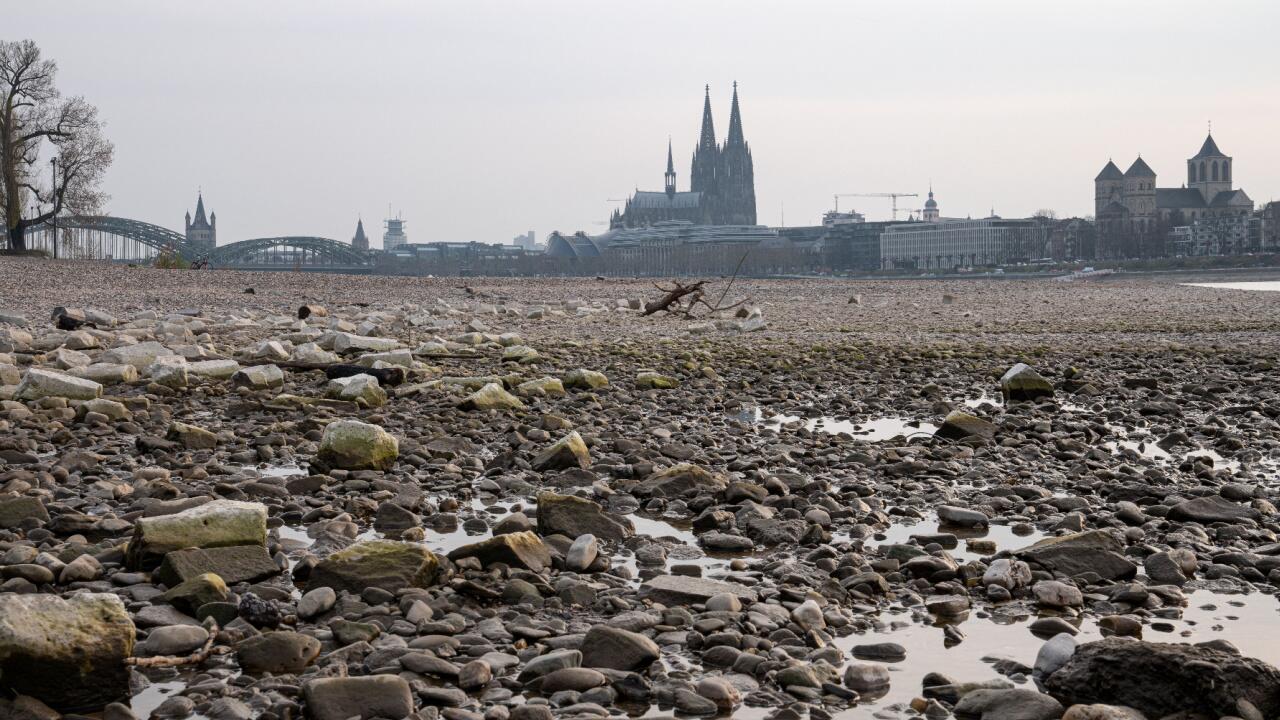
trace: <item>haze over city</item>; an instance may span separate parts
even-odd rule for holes
[[[526,229],[600,232],[615,206],[637,188],[660,187],[669,136],[681,189],[686,188],[705,84],[709,84],[718,134],[727,128],[732,81],[738,80],[746,135],[754,155],[759,223],[815,225],[837,192],[918,192],[923,196],[931,180],[947,216],[1026,216],[1044,207],[1064,216],[1093,214],[1092,178],[1110,157],[1123,169],[1140,153],[1166,184],[1175,184],[1212,120],[1215,139],[1237,162],[1235,180],[1262,204],[1280,189],[1280,147],[1273,141],[1280,101],[1271,36],[1280,20],[1280,6],[1269,2],[982,3],[682,3],[657,1],[625,5],[584,2],[427,4],[409,3],[222,2],[215,5],[75,2],[13,4],[5,9],[7,38],[33,38],[59,65],[59,87],[97,104],[117,153],[104,185],[109,213],[178,228],[200,189],[219,218],[221,242],[261,236],[310,234],[347,239],[361,214],[377,247],[388,205],[406,218],[411,240],[505,242]],[[888,219],[888,200],[849,201],[870,219]]]

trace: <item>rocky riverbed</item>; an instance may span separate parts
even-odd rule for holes
[[[0,717],[404,718],[512,719],[632,717],[1097,719],[1279,717],[1280,453],[1276,367],[1279,294],[1182,286],[1167,280],[887,282],[737,280],[727,297],[748,302],[716,318],[640,314],[658,292],[640,280],[401,278],[163,270],[0,257]]]

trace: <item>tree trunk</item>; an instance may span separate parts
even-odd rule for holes
[[[25,227],[20,223],[15,226],[7,229],[8,243],[9,250],[22,251],[26,249]]]

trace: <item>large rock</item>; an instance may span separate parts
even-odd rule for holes
[[[681,575],[659,575],[642,584],[640,589],[643,596],[668,606],[704,603],[713,596],[726,593],[735,596],[742,602],[751,603],[757,600],[757,593],[749,587],[737,583],[723,582]]]
[[[1180,521],[1192,521],[1204,524],[1219,522],[1230,523],[1245,521],[1257,521],[1261,516],[1261,512],[1254,508],[1233,502],[1219,495],[1212,495],[1197,498],[1180,503],[1169,509],[1168,519]]]
[[[532,462],[532,468],[540,471],[565,469],[575,467],[587,469],[591,466],[591,458],[587,447],[578,432],[573,431],[536,456]]]
[[[139,379],[139,370],[133,366],[126,364],[96,363],[85,367],[80,367],[69,370],[68,373],[74,376],[83,378],[103,384],[115,384],[133,382]]]
[[[260,390],[281,387],[284,383],[284,377],[283,370],[274,364],[245,367],[234,372],[231,376],[231,382],[234,386]]]
[[[728,480],[724,475],[710,471],[703,467],[689,463],[681,463],[653,473],[643,480],[635,490],[640,495],[659,497],[681,497],[690,493],[723,493],[729,486]]]
[[[127,559],[132,569],[152,569],[158,566],[166,553],[187,548],[213,548],[246,545],[265,546],[267,533],[266,526],[267,509],[263,504],[219,499],[174,514],[139,518],[134,526],[134,534],[129,544]]]
[[[365,374],[359,374],[331,380],[326,387],[326,397],[355,402],[365,407],[375,408],[380,407],[386,403],[388,398],[386,391],[382,389],[377,379],[371,375]]]
[[[47,397],[58,397],[75,400],[91,400],[101,397],[103,388],[101,384],[91,380],[44,369],[30,368],[16,389],[16,398],[23,400],[35,400]]]
[[[538,573],[551,566],[551,553],[538,535],[528,531],[498,535],[480,542],[462,546],[450,551],[447,556],[451,561],[475,556],[485,566],[495,563],[503,563],[511,566],[524,568]]]
[[[503,389],[502,385],[498,383],[488,383],[463,400],[458,406],[463,410],[485,410],[504,409],[519,410],[525,407],[523,402]]]
[[[148,341],[131,345],[114,348],[104,352],[100,359],[101,363],[129,365],[140,371],[155,363],[158,358],[165,357],[175,357],[174,353],[159,342]]]
[[[215,573],[227,583],[254,582],[273,576],[281,571],[264,548],[258,544],[204,549],[195,548],[173,551],[166,554],[156,574],[160,581],[171,587],[206,573]]]
[[[599,372],[585,369],[577,369],[571,371],[564,376],[563,381],[564,387],[590,390],[605,387],[609,385],[609,380],[604,374]]]
[[[34,520],[42,524],[49,522],[50,516],[42,501],[38,497],[18,496],[16,497],[0,497],[0,529],[12,529],[20,527],[24,523]]]
[[[0,594],[0,690],[34,697],[62,712],[97,711],[107,704],[125,698],[129,693],[129,670],[123,661],[134,653],[135,629],[120,598],[113,594],[84,593],[65,599],[49,594]]]
[[[231,377],[242,368],[239,363],[230,359],[216,359],[189,363],[186,368],[190,374],[199,377],[215,379],[226,379]]]
[[[1002,394],[1006,401],[1032,401],[1042,397],[1051,397],[1054,393],[1053,385],[1032,368],[1024,363],[1017,363],[1002,376],[999,382]]]
[[[333,333],[332,342],[333,350],[340,353],[363,351],[384,352],[393,350],[399,346],[399,342],[393,338],[383,338],[359,335],[343,332]]]
[[[240,642],[236,648],[237,657],[244,671],[251,673],[296,674],[301,672],[317,658],[321,649],[320,642],[310,636],[288,631],[277,631],[254,636]]]
[[[627,518],[606,512],[598,503],[578,497],[542,491],[537,497],[537,524],[539,535],[561,534],[573,539],[585,534],[590,534],[605,540],[620,541],[634,534],[634,527]]]
[[[1014,553],[1016,557],[1050,572],[1057,572],[1073,577],[1092,572],[1108,580],[1130,579],[1137,573],[1137,566],[1121,555],[1124,549],[1123,543],[1110,530],[1093,530],[1059,537],[1047,538]]]
[[[1056,720],[1062,716],[1064,709],[1062,705],[1052,697],[1030,689],[978,689],[964,695],[953,709],[957,720]]]
[[[350,470],[389,470],[398,458],[399,448],[398,440],[379,426],[348,419],[331,422],[325,427],[316,459],[320,467]]]
[[[939,505],[937,509],[937,515],[942,525],[954,527],[973,528],[988,527],[990,520],[986,515],[979,511],[947,505]]]
[[[393,593],[405,588],[427,588],[436,580],[440,570],[439,559],[424,546],[406,542],[374,540],[358,543],[331,555],[318,563],[312,571],[307,588],[330,587],[337,591],[346,591],[357,595],[369,587],[377,587]]]
[[[1239,712],[1238,699],[1249,702],[1265,717],[1276,717],[1280,712],[1280,671],[1263,661],[1208,647],[1182,644],[1154,643],[1118,638],[1107,638],[1079,646],[1066,664],[1048,676],[1045,682],[1049,693],[1066,705],[1100,703],[1128,706],[1153,719],[1180,712],[1199,713],[1211,717],[1236,716]]]
[[[213,449],[217,446],[218,440],[217,435],[211,431],[197,426],[175,421],[171,423],[166,433],[166,440],[178,442],[188,449]]]
[[[303,697],[305,701],[307,717],[313,720],[339,720],[384,718],[397,719],[410,715],[414,708],[413,694],[407,681],[395,675],[382,675],[356,677],[335,677],[310,680],[303,685]]]
[[[642,671],[660,657],[660,647],[651,639],[638,633],[605,625],[595,625],[587,632],[582,641],[582,665],[591,668],[605,668],[622,671]]]
[[[953,410],[945,418],[942,424],[935,433],[936,436],[948,439],[961,440],[972,437],[988,440],[993,439],[996,431],[995,425],[990,422],[960,410]]]
[[[1193,578],[1198,567],[1197,557],[1193,551],[1185,548],[1176,548],[1168,551],[1160,552],[1147,556],[1144,560],[1144,569],[1149,578],[1155,582],[1182,585]]]

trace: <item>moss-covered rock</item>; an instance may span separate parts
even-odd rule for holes
[[[520,383],[516,388],[517,393],[522,396],[563,396],[567,393],[561,380],[553,377],[544,377]]]
[[[589,389],[596,389],[608,386],[610,384],[608,378],[602,373],[595,371],[584,369],[577,369],[571,371],[564,376],[563,383],[566,388]]]
[[[532,462],[532,468],[540,471],[565,469],[575,467],[586,469],[590,467],[591,461],[589,450],[578,432],[573,431],[537,455]]]
[[[935,434],[939,437],[958,440],[974,437],[990,440],[994,437],[996,428],[994,424],[963,411],[954,410],[948,414]]]
[[[462,401],[459,405],[461,409],[470,410],[512,409],[517,410],[525,407],[522,401],[504,390],[499,383],[489,383]]]
[[[679,387],[679,379],[651,371],[645,371],[637,374],[636,381],[636,387],[646,389],[673,389]]]
[[[133,654],[136,631],[120,598],[110,593],[84,593],[66,599],[50,594],[0,594],[0,690],[34,697],[62,712],[90,712],[126,697],[129,691],[129,671],[123,660]]]
[[[475,557],[484,565],[495,563],[501,563],[538,572],[550,567],[552,559],[548,548],[534,532],[524,531],[498,535],[490,539],[456,548],[448,553],[448,559],[453,560]]]
[[[223,579],[214,573],[205,573],[180,583],[159,596],[160,600],[168,603],[190,615],[194,615],[197,609],[206,604],[226,601],[229,595],[229,591]]]
[[[209,548],[266,544],[266,508],[263,504],[220,499],[174,514],[139,519],[134,528],[134,534],[129,544],[127,560],[131,569],[153,569],[159,565],[166,553],[185,548]]]
[[[331,555],[317,564],[313,570],[307,588],[330,587],[337,591],[343,590],[356,594],[369,587],[377,587],[392,592],[411,587],[426,588],[434,583],[440,572],[439,559],[426,547],[413,543],[377,540],[358,543]]]
[[[329,423],[324,430],[316,460],[319,467],[352,470],[388,470],[393,466],[399,455],[399,444],[397,439],[378,426],[349,419]]]

